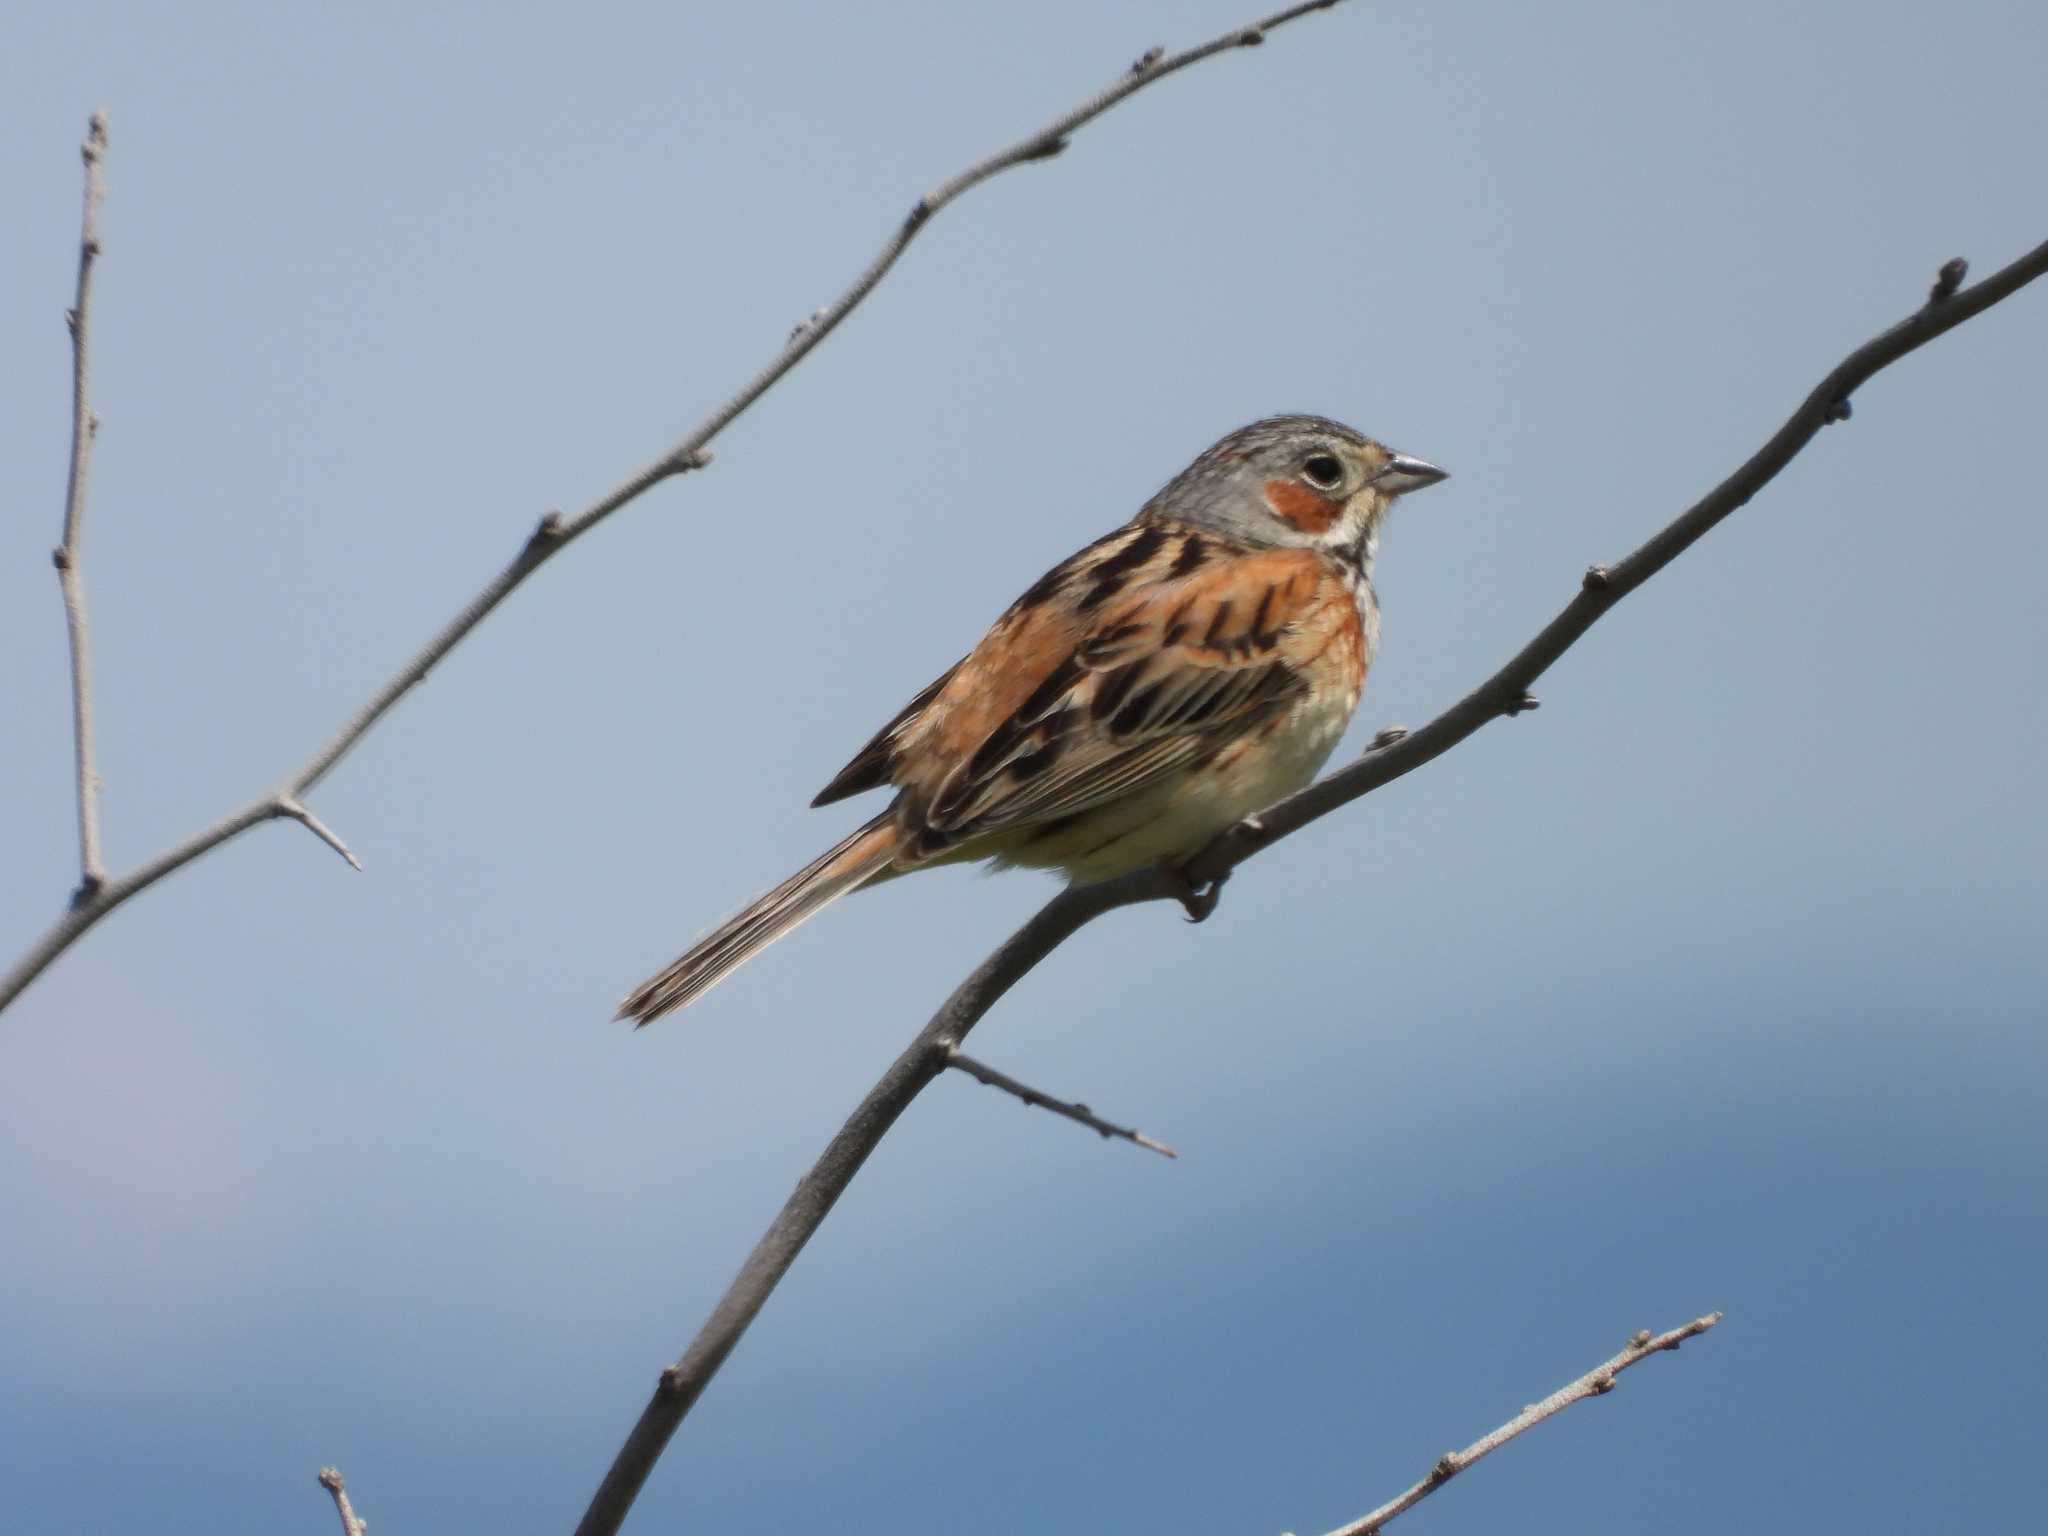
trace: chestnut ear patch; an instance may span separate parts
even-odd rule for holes
[[[1265,501],[1274,514],[1284,522],[1306,534],[1319,535],[1329,531],[1343,514],[1343,502],[1319,494],[1292,480],[1270,480],[1263,487]]]

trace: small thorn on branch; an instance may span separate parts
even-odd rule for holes
[[[339,837],[305,806],[292,796],[281,796],[276,803],[276,814],[297,822],[329,846],[353,868],[361,873],[363,867],[355,855]]]
[[[1953,297],[1958,290],[1968,271],[1968,261],[1958,256],[1949,260],[1939,269],[1936,280],[1929,292],[1927,304],[1937,305]]]
[[[956,1041],[943,1039],[934,1043],[942,1054],[944,1067],[961,1071],[986,1085],[1007,1092],[1028,1106],[1043,1108],[1090,1128],[1106,1139],[1125,1139],[1174,1160],[1179,1156],[1175,1149],[1132,1128],[1117,1125],[1094,1114],[1086,1104],[1057,1100],[961,1052]]]
[[[1848,397],[1844,396],[1831,401],[1828,407],[1824,419],[1827,424],[1846,422],[1852,419],[1853,409]]]
[[[1603,565],[1596,564],[1588,567],[1582,578],[1582,589],[1586,591],[1604,591],[1611,589],[1612,581],[1610,569]]]
[[[1524,713],[1535,711],[1541,707],[1539,699],[1524,690],[1512,701],[1503,706],[1503,713],[1510,718],[1515,718]]]

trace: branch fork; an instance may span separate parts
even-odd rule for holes
[[[286,794],[278,797],[274,803],[274,814],[297,822],[330,847],[353,868],[360,872],[363,866],[345,843],[324,822],[293,796]]]

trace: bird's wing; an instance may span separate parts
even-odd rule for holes
[[[916,695],[812,800],[816,808],[888,783],[898,783],[905,740],[930,728],[924,714],[960,672],[968,658],[961,660]],[[1047,601],[1087,573],[1094,582],[1099,568],[1113,561],[1135,543],[1141,562],[1156,541],[1142,539],[1137,525],[1125,525],[1054,567],[1004,613],[975,654],[980,655],[999,631],[1014,638],[1016,630],[1031,619],[1042,629]],[[950,715],[958,702],[957,693],[949,694],[944,712]],[[985,656],[981,670],[984,687],[988,670]]]
[[[914,727],[920,715],[952,678],[962,663],[956,663],[917,694],[817,795],[811,803],[814,809],[891,782],[895,750],[905,732]]]
[[[1351,597],[1321,558],[1305,549],[1247,550],[1193,529],[1137,523],[1073,558],[1021,598],[952,674],[898,739],[892,779],[905,789],[901,811],[916,839],[907,852],[925,858],[985,833],[1060,819],[1133,792],[1195,763],[1280,715],[1309,689],[1309,668],[1357,617]]]

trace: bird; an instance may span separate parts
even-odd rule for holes
[[[1057,870],[1079,886],[1155,865],[1176,876],[1191,918],[1207,914],[1181,867],[1222,831],[1311,782],[1348,725],[1378,647],[1381,621],[1372,576],[1382,525],[1398,497],[1446,479],[1447,472],[1322,416],[1283,414],[1225,435],[1147,501],[1130,521],[1053,567],[1003,612],[972,651],[919,692],[813,799],[814,808],[888,785],[897,793],[881,813],[709,933],[625,998],[616,1016],[642,1026],[691,1002],[765,947],[849,892],[931,866],[970,861]]]

